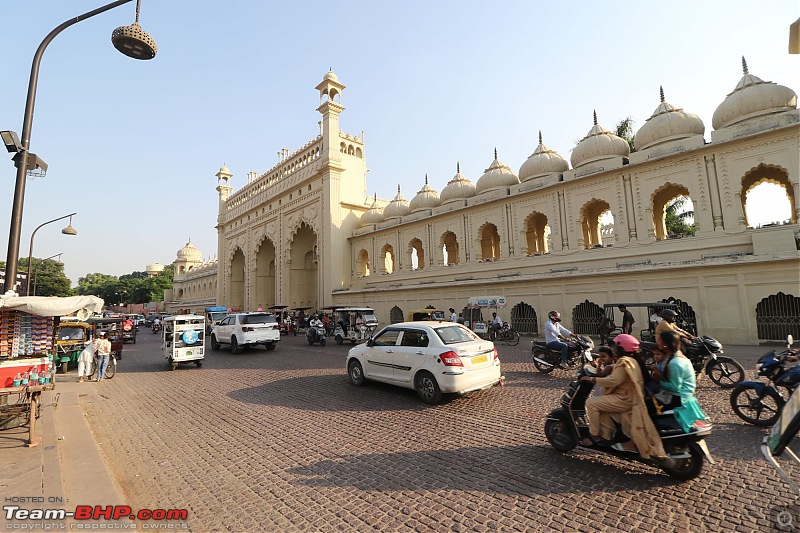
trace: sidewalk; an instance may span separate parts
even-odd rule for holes
[[[93,435],[80,407],[79,386],[76,374],[58,375],[55,390],[42,394],[41,415],[36,425],[36,432],[41,438],[41,443],[35,448],[27,447],[28,426],[0,431],[0,492],[4,506],[17,505],[22,509],[63,509],[69,512],[75,510],[76,505],[98,505],[102,506],[122,504],[122,500],[107,469]],[[0,528],[6,529],[6,512],[0,514]],[[29,523],[42,524],[38,519]],[[20,525],[20,521],[9,521]]]

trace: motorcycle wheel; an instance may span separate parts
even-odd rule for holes
[[[549,443],[557,450],[561,452],[566,452],[570,451],[576,447],[578,443],[573,434],[569,431],[569,427],[563,419],[557,420],[547,419],[544,427],[545,435]]]
[[[730,400],[731,405],[734,411],[740,418],[749,423],[761,427],[766,427],[774,425],[779,416],[784,403],[783,399],[778,392],[771,388],[764,391],[763,395],[760,399],[757,389],[751,385],[741,384],[736,386],[732,392]]]
[[[519,344],[520,338],[519,333],[514,330],[509,330],[506,334],[504,339],[507,344],[511,346],[515,346]]]
[[[555,365],[550,365],[542,363],[535,358],[538,357],[542,358],[543,354],[539,353],[534,353],[533,356],[534,357],[533,362],[538,371],[545,374],[549,374],[555,369]]]
[[[700,475],[703,468],[704,460],[704,455],[701,449],[694,443],[686,444],[673,444],[665,447],[665,451],[670,455],[683,453],[684,454],[688,452],[689,458],[673,459],[669,465],[662,464],[661,467],[670,477],[684,481],[693,479]]]
[[[325,346],[326,344],[326,340],[327,339],[323,338],[321,339],[320,340],[320,346]]]
[[[307,337],[307,341],[309,345],[313,345],[314,342],[312,338],[311,337]]]
[[[723,388],[733,388],[744,380],[745,376],[744,368],[736,361],[728,357],[719,357],[715,360],[711,358],[705,367],[705,371],[713,383]]]

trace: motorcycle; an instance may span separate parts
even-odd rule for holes
[[[682,480],[694,479],[701,473],[705,457],[713,464],[713,460],[704,440],[711,432],[712,426],[706,422],[696,423],[687,434],[670,411],[653,416],[653,421],[658,431],[668,458],[664,459],[645,459],[638,454],[615,450],[611,445],[622,440],[623,434],[618,426],[616,436],[610,442],[581,447],[601,451],[621,458],[635,460],[661,469],[671,477]],[[561,407],[555,409],[548,414],[544,428],[546,438],[555,449],[561,452],[568,452],[578,446],[580,440],[589,436],[588,424],[586,420],[585,402],[595,385],[591,382],[579,380],[584,375],[594,376],[596,369],[588,363],[579,369],[576,377],[569,385],[561,399]]]
[[[156,333],[161,331],[161,324],[155,323],[152,326],[152,333]]]
[[[744,381],[745,371],[741,364],[730,357],[719,355],[724,353],[720,342],[709,336],[695,337],[695,339],[685,347],[684,354],[691,361],[697,377],[704,372],[708,375],[711,381],[722,388],[732,388]],[[640,346],[645,358],[651,358],[653,350],[657,349],[657,344],[650,342],[642,342]]]
[[[534,366],[541,372],[546,374],[552,372],[555,368],[559,366],[561,359],[561,350],[548,348],[545,341],[532,340],[532,354]],[[567,362],[570,368],[581,366],[587,361],[592,361],[591,350],[594,346],[593,342],[588,336],[580,335],[574,335],[567,339],[566,343],[569,347],[569,353]]]
[[[320,324],[314,326],[310,325],[306,329],[306,339],[309,345],[313,345],[317,341],[321,346],[325,346],[326,342],[326,329],[324,325]]]
[[[786,401],[779,391],[779,387],[785,387],[790,397],[800,383],[800,364],[787,369],[787,361],[789,357],[796,357],[800,354],[800,350],[790,348],[793,340],[790,335],[787,341],[787,349],[778,354],[773,350],[763,355],[757,362],[756,367],[757,375],[767,377],[767,383],[759,381],[745,381],[736,386],[731,394],[730,403],[735,413],[743,420],[756,426],[772,426],[777,420]]]

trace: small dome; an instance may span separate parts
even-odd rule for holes
[[[696,115],[684,112],[683,109],[677,109],[665,101],[664,97],[663,88],[660,88],[661,102],[652,115],[638,131],[635,136],[635,145],[638,151],[669,141],[686,138],[696,135],[704,135],[705,127],[701,119]]]
[[[497,151],[495,148],[495,159],[489,167],[477,182],[476,189],[478,194],[499,188],[519,184],[520,180],[509,167],[500,162],[497,156]]]
[[[220,168],[219,173],[226,174],[230,174],[230,172],[227,166],[225,165],[224,165]]]
[[[383,211],[384,219],[387,219],[401,217],[407,215],[411,212],[409,203],[400,192],[400,187],[398,184],[398,192],[394,199],[385,207]]]
[[[323,81],[329,80],[332,81],[338,82],[338,76],[329,69],[329,72],[324,75]]]
[[[556,152],[543,145],[541,131],[539,133],[539,143],[535,150],[523,164],[520,168],[519,173],[519,179],[523,182],[532,177],[546,174],[559,173],[569,170],[569,166],[566,160]]]
[[[440,198],[438,193],[428,185],[428,178],[426,174],[425,179],[425,183],[423,187],[411,201],[409,206],[412,213],[421,210],[434,208],[440,206]]]
[[[630,147],[626,140],[606,130],[597,124],[597,117],[595,111],[594,116],[594,125],[587,134],[578,144],[573,150],[571,157],[571,162],[573,169],[592,162],[619,156],[627,158],[630,154]]]
[[[367,225],[380,223],[384,221],[384,216],[383,211],[378,205],[377,201],[377,197],[375,194],[374,200],[369,210],[364,213],[361,218],[361,223],[362,227]]]
[[[448,183],[441,192],[440,197],[442,204],[454,200],[470,198],[476,195],[476,188],[474,184],[460,173],[460,164],[457,164],[457,173]]]
[[[190,238],[186,245],[177,252],[177,260],[194,261],[198,261],[198,262],[202,260],[202,255],[200,251],[192,244]]]
[[[771,114],[796,108],[797,104],[797,95],[787,87],[770,82],[766,82],[755,76],[749,74],[744,56],[742,62],[744,74],[734,89],[718,107],[713,114],[712,123],[713,128],[717,130],[756,116]]]

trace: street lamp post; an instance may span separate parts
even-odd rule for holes
[[[40,62],[46,47],[61,31],[79,22],[132,1],[133,0],[118,0],[66,21],[50,32],[40,44],[34,56],[29,83],[22,132],[21,142],[14,143],[10,132],[3,132],[3,140],[8,150],[17,152],[14,158],[17,169],[8,245],[4,292],[13,291],[16,280],[24,197],[27,171],[39,168],[46,169],[47,165],[34,154],[29,152],[32,123]],[[154,40],[140,28],[138,23],[140,0],[137,0],[136,21],[133,25],[120,27],[114,30],[111,41],[119,51],[128,56],[137,59],[153,59],[157,50]]]
[[[64,263],[60,261],[60,257],[64,253],[59,253],[42,260],[42,262],[38,264],[34,270],[34,279],[33,296],[37,295],[36,294],[37,285],[38,277],[38,270],[40,265],[44,262],[55,257],[59,257],[59,259],[56,263],[56,267],[63,267]]]
[[[76,236],[77,232],[71,223],[72,219],[71,217],[77,213],[72,213],[67,215],[48,221],[36,227],[31,236],[27,268],[27,276],[26,295],[30,295],[31,281],[31,271],[32,253],[34,238],[37,231],[42,227],[49,224],[70,217],[70,224],[61,230],[62,234]]]

